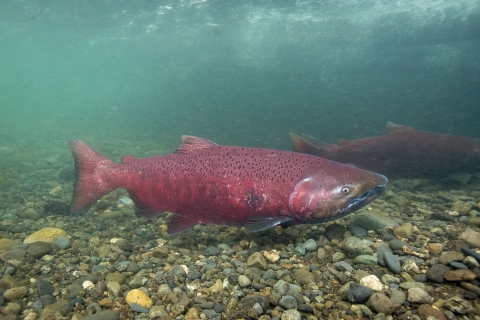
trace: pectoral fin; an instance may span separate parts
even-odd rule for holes
[[[174,215],[170,222],[167,229],[167,233],[172,235],[175,234],[182,232],[191,228],[198,224],[198,220],[182,215],[178,214],[177,214],[175,215]]]
[[[292,220],[292,217],[287,216],[267,217],[262,217],[252,216],[254,217],[250,217],[250,222],[248,222],[245,226],[245,230],[248,232],[256,232],[261,231]]]

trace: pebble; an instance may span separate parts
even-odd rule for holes
[[[14,249],[12,250],[6,251],[0,254],[0,259],[1,259],[5,262],[12,260],[19,260],[25,256],[27,252],[23,249]]]
[[[384,254],[384,260],[386,264],[393,273],[400,274],[401,270],[401,267],[400,262],[397,256],[394,255],[388,251],[385,251]]]
[[[339,240],[343,240],[343,236],[346,231],[345,227],[344,226],[337,223],[332,223],[325,228],[324,236],[330,241],[334,239]]]
[[[408,294],[407,299],[410,303],[427,304],[431,304],[434,302],[434,298],[429,295],[426,291],[420,288],[409,288],[408,290]]]
[[[393,313],[395,307],[391,300],[385,295],[381,293],[375,293],[368,299],[367,304],[367,306],[372,309],[376,312],[379,313],[383,313],[387,315],[389,315]]]
[[[250,267],[254,267],[263,270],[267,270],[268,266],[268,264],[265,258],[262,253],[258,252],[254,252],[248,259],[247,262],[247,266]]]
[[[398,237],[399,238],[408,238],[412,235],[413,231],[413,225],[410,223],[405,223],[401,225],[393,230],[394,235]]]
[[[204,252],[205,256],[216,256],[220,255],[221,251],[217,247],[211,246],[210,246],[206,248]]]
[[[403,250],[401,249],[405,246],[408,246],[408,244],[403,241],[397,239],[393,239],[388,242],[389,246],[392,250]]]
[[[59,248],[63,250],[70,248],[71,244],[70,240],[68,237],[64,236],[58,236],[54,239],[53,243]]]
[[[468,266],[462,263],[454,261],[453,261],[449,263],[449,265],[456,269],[468,269]]]
[[[464,257],[464,256],[462,253],[454,251],[446,251],[448,252],[443,252],[439,257],[439,263],[441,264],[448,265],[450,262],[455,261],[462,261]]]
[[[281,320],[301,320],[301,315],[299,311],[291,309],[293,310],[287,310],[282,313]],[[273,318],[271,319],[273,320]]]
[[[363,303],[369,299],[374,293],[374,291],[367,287],[353,282],[350,282],[350,288],[347,294],[347,298],[349,302],[356,303]]]
[[[238,284],[242,287],[246,287],[250,286],[252,282],[251,281],[249,278],[244,275],[240,275],[238,278]]]
[[[268,251],[264,251],[263,253],[264,257],[272,263],[273,263],[277,262],[280,258],[279,252],[276,250],[275,249]]]
[[[222,304],[215,304],[213,308],[213,309],[216,313],[220,313],[223,312],[224,308]],[[257,302],[256,305],[259,305],[260,306]]]
[[[361,227],[353,225],[350,225],[349,228],[350,232],[355,236],[361,238],[363,238],[367,236],[367,230]]]
[[[336,252],[331,256],[332,262],[338,262],[343,261],[346,257],[346,255],[342,252]],[[322,247],[321,249],[323,249]],[[320,249],[319,250],[320,252]],[[320,260],[320,257],[319,258]]]
[[[22,287],[17,287],[6,290],[3,294],[4,297],[8,300],[12,301],[16,300],[21,299],[27,295],[28,291],[28,287],[26,286],[20,286]]]
[[[148,309],[152,307],[153,303],[152,299],[140,289],[134,289],[130,291],[129,291],[125,298],[126,303],[129,305],[132,303],[134,303],[140,306]]]
[[[470,281],[475,279],[477,275],[473,272],[467,269],[458,269],[456,270],[448,271],[444,274],[444,278],[448,281]]]
[[[474,246],[478,248],[480,248],[480,233],[469,228],[463,232],[460,236],[459,238]]]
[[[386,246],[382,244],[378,247],[376,252],[378,261],[378,264],[385,267],[386,265],[385,261],[384,260],[384,256],[386,252],[391,252],[391,250]]]
[[[306,250],[304,246],[302,245],[300,246],[296,246],[294,249],[294,251],[295,255],[304,256],[306,254]]]
[[[392,227],[396,228],[400,225],[392,219],[379,213],[362,211],[354,215],[354,217],[350,219],[350,225],[362,227],[366,230],[377,230]]]
[[[81,318],[83,320],[119,320],[120,318],[119,314],[115,311],[111,310],[106,310],[104,311],[100,311],[92,315],[91,315]]]
[[[429,269],[426,274],[429,280],[436,283],[443,283],[444,281],[444,274],[451,269],[447,266],[443,264],[433,264]]]
[[[135,312],[144,313],[148,313],[149,311],[148,309],[134,302],[131,302],[130,305],[131,310]]]
[[[400,290],[390,289],[389,296],[391,302],[395,305],[403,305],[406,300],[406,294],[402,291]]]
[[[35,258],[38,259],[53,252],[53,249],[50,243],[44,242],[33,242],[28,246],[27,251],[27,255]]]
[[[372,255],[360,255],[356,257],[355,258],[353,261],[354,264],[359,264],[372,265],[376,265],[378,260],[376,259],[378,258]]]
[[[297,300],[293,297],[289,295],[285,295],[280,299],[279,304],[282,307],[287,310],[290,309],[296,309],[297,307]]]
[[[256,294],[251,294],[246,296],[239,302],[238,303],[238,307],[239,309],[243,309],[248,307],[252,307],[257,303],[259,303],[263,310],[267,310],[269,307],[269,301],[266,297],[261,294],[255,293]],[[227,310],[231,310],[236,307],[237,300],[235,298],[231,300],[230,301],[227,306]]]
[[[480,254],[479,254],[473,250],[469,248],[464,247],[460,249],[465,253],[465,254],[474,258],[480,263]]]
[[[377,276],[373,275],[368,275],[370,276],[363,277],[360,281],[360,285],[362,285],[374,291],[379,291],[383,290],[384,286],[382,284],[380,280]]]
[[[315,282],[315,280],[314,275],[310,272],[306,270],[302,269],[296,269],[293,275],[295,280],[301,285],[310,284]]]
[[[354,272],[354,268],[348,263],[344,261],[339,261],[334,263],[333,262],[334,267],[339,270],[342,271]]]
[[[314,239],[308,239],[303,245],[306,251],[308,252],[312,252],[317,250],[318,246]]]
[[[367,240],[358,238],[354,236],[350,237],[349,237],[343,241],[343,249],[348,257],[353,258],[354,258],[360,255],[373,255],[374,252],[371,247],[372,247],[372,242],[371,242]]]

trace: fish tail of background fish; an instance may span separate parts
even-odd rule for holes
[[[318,147],[317,147],[313,144],[307,140],[293,133],[290,133],[290,137],[292,141],[292,147],[293,151],[298,152],[316,155],[321,157],[322,149],[324,148]]]
[[[71,140],[70,144],[74,160],[76,175],[71,207],[71,213],[76,215],[81,213],[90,207],[96,201],[104,195],[118,188],[120,185],[117,178],[119,176],[111,173],[115,171],[119,171],[120,165],[117,164],[101,155],[82,141],[78,140]]]

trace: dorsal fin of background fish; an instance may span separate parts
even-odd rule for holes
[[[392,122],[387,122],[387,124],[385,130],[385,134],[398,134],[412,131],[416,131],[417,130],[411,127],[400,125],[398,125]]]
[[[193,151],[207,149],[208,149],[218,145],[217,144],[209,140],[199,137],[183,135],[182,137],[181,135],[181,142],[180,144],[174,152],[176,154],[185,154],[189,153]]]

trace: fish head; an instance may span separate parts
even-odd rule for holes
[[[383,194],[388,180],[385,176],[368,171],[335,162],[329,164],[320,168],[316,168],[306,173],[303,177],[295,186],[289,198],[289,205],[291,209],[300,223],[317,223],[337,219],[347,215],[361,208]]]

